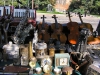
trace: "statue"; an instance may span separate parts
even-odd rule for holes
[[[52,6],[53,5],[49,4],[47,6],[47,11],[50,12],[52,11]]]
[[[34,36],[32,41],[32,45],[33,53],[35,53],[35,49],[37,48],[35,48],[38,41],[38,31],[37,29],[34,33]]]

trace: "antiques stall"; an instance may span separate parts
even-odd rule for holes
[[[13,12],[10,12],[10,14],[4,14],[5,10],[6,7],[0,7],[1,12],[2,11],[0,19],[0,74],[20,75],[24,74],[25,75],[100,75],[100,49],[100,37],[96,31],[93,32],[93,28],[91,24],[89,23],[84,23],[82,19],[82,17],[80,13],[78,13],[79,18],[81,22],[81,24],[72,21],[71,18],[70,12],[65,13],[68,15],[69,19],[69,21],[66,26],[64,26],[57,21],[57,16],[55,15],[51,16],[52,19],[54,19],[54,23],[53,23],[49,25],[45,21],[46,17],[45,15],[41,16],[42,21],[39,23],[36,22],[36,11],[34,8],[33,10],[28,8],[28,7],[25,9],[13,9]],[[19,2],[17,2],[21,4],[23,3]],[[6,15],[6,19],[5,17]]]

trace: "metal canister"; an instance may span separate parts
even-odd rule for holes
[[[55,53],[55,49],[54,44],[50,44],[48,50],[49,48],[49,56],[50,56],[54,57]]]
[[[29,56],[28,58],[29,54],[28,51],[28,47],[23,46],[20,50],[21,60],[21,65],[23,66],[27,66],[29,61]]]
[[[36,56],[38,57],[45,56],[47,53],[47,44],[43,42],[44,43],[37,43],[36,48]]]
[[[65,53],[66,48],[64,44],[61,44],[60,49],[60,53]]]
[[[9,43],[3,46],[4,51],[5,50],[7,57],[7,59],[13,59],[13,58],[15,54],[19,56],[19,46],[17,44],[13,44],[10,40]]]

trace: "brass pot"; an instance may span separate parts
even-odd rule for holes
[[[43,67],[43,71],[46,73],[50,73],[52,70],[52,66],[48,65],[46,65]]]
[[[65,72],[67,75],[68,71],[70,74],[69,75],[73,73],[73,68],[68,66],[62,68],[62,72]]]

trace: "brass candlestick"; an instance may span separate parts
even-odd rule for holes
[[[29,60],[31,60],[34,56],[33,55],[32,46],[32,42],[30,40],[29,45]]]
[[[32,46],[32,42],[30,40],[29,45],[29,61],[30,59],[29,66],[31,67],[30,72],[33,72],[34,67],[35,69],[36,63],[36,59],[33,55]]]

